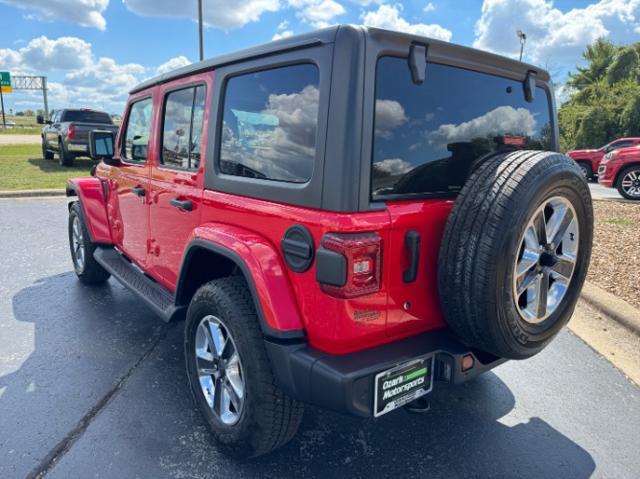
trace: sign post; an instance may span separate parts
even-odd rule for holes
[[[4,106],[3,93],[10,93],[12,90],[10,72],[0,72],[0,103],[2,111],[3,128],[6,129],[6,122]]]

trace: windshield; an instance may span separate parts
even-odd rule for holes
[[[111,116],[106,113],[94,111],[76,110],[66,110],[61,121],[66,122],[82,122],[89,123],[112,124]]]
[[[425,81],[420,85],[414,84],[406,58],[381,57],[377,67],[374,146],[372,176],[372,196],[379,199],[401,196],[455,194],[460,190],[470,172],[488,153],[521,149],[552,150],[555,144],[551,122],[551,105],[546,91],[538,86],[533,103],[525,100],[522,82],[446,65],[427,63]]]

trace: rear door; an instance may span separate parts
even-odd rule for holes
[[[120,147],[116,152],[116,156],[120,161],[119,167],[111,167],[108,182],[110,190],[108,204],[108,210],[115,245],[121,249],[130,259],[141,267],[145,266],[147,261],[149,222],[149,173],[150,163],[155,153],[152,147],[154,135],[152,127],[154,112],[152,96],[143,96],[130,102],[120,138]]]
[[[532,102],[526,101],[521,81],[436,63],[427,63],[425,81],[420,84],[414,83],[405,58],[383,56],[378,60],[371,188],[373,201],[385,201],[391,218],[391,238],[389,248],[385,250],[383,271],[389,287],[388,334],[402,334],[445,325],[440,309],[438,290],[438,255],[445,225],[457,195],[473,170],[492,152],[509,151],[517,148],[553,150],[554,141],[549,93],[539,86]],[[478,197],[478,207],[482,206],[482,199]]]
[[[158,147],[159,154],[151,169],[150,187],[151,191],[150,221],[149,274],[170,289],[175,289],[182,258],[190,234],[200,221],[204,166],[200,160],[205,146],[205,107],[208,88],[206,82],[211,74],[205,74],[164,85],[159,93],[162,97],[162,110],[159,124]]]

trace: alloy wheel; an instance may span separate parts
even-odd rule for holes
[[[79,216],[74,216],[72,224],[72,243],[74,256],[74,260],[78,271],[82,271],[84,268],[85,256],[84,241],[81,222]]]
[[[640,198],[640,170],[632,170],[627,172],[621,181],[621,186],[623,190],[628,196],[636,198]]]
[[[202,393],[209,407],[215,416],[223,423],[227,425],[234,425],[240,418],[244,404],[245,390],[244,375],[239,355],[233,339],[228,329],[220,319],[212,315],[207,315],[200,322],[196,330],[195,349],[194,353],[199,381]]]
[[[522,319],[529,323],[534,324],[543,322],[558,308],[568,289],[575,270],[579,239],[579,226],[576,212],[567,198],[557,196],[544,201],[534,213],[530,219],[519,244],[519,250],[514,267],[513,291],[516,307]]]

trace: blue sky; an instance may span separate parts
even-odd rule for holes
[[[268,41],[275,37],[295,34],[338,23],[365,24],[416,33],[517,57],[519,46],[515,31],[522,28],[529,36],[524,59],[548,68],[561,85],[568,71],[581,61],[580,55],[586,45],[601,35],[617,43],[640,41],[640,0],[596,0],[590,1],[560,0],[457,0],[453,1],[319,0],[203,0],[205,21],[205,57],[212,56]],[[102,108],[114,113],[122,112],[128,89],[140,81],[156,74],[197,60],[196,0],[0,0],[0,70],[8,70],[15,74],[47,75],[50,83],[50,104],[52,108],[70,106]],[[15,93],[5,95],[6,107],[18,110],[42,106],[36,93]]]

